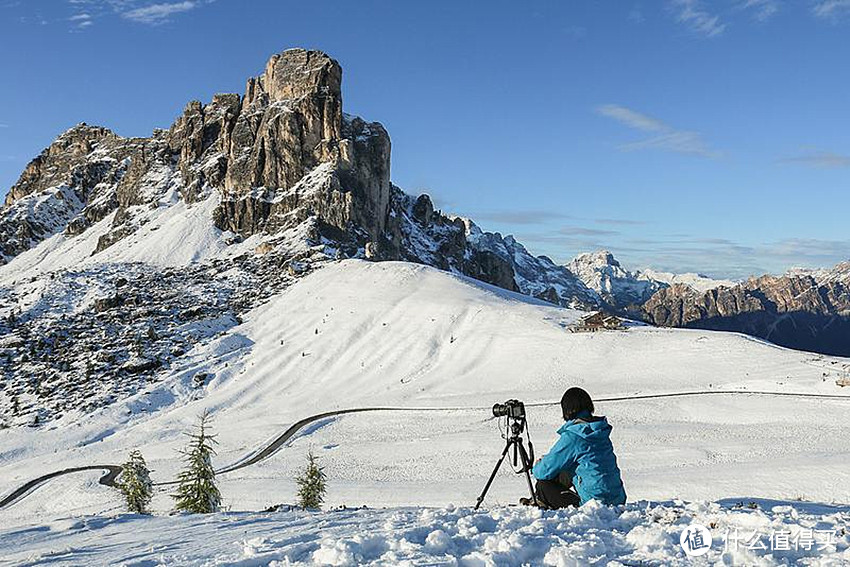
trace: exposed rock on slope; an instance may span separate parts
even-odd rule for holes
[[[342,70],[337,62],[323,53],[296,49],[272,56],[262,75],[248,80],[245,95],[218,95],[206,106],[192,101],[168,133],[168,142],[172,152],[179,154],[178,167],[182,177],[186,199],[194,199],[210,187],[220,190],[224,199],[214,217],[217,227],[243,235],[287,229],[315,215],[329,226],[345,232],[357,227],[364,238],[380,240],[386,227],[390,190],[390,138],[382,125],[343,115],[341,89]]]
[[[741,332],[763,338],[780,345],[830,354],[850,356],[850,262],[841,263],[831,270],[798,270],[782,276],[764,276],[741,283],[713,280],[704,276],[661,274],[649,271],[627,271],[607,250],[577,256],[565,266],[590,289],[598,294],[600,306],[611,311],[620,312],[656,325],[678,327],[688,327]]]
[[[164,147],[159,139],[124,139],[106,129],[81,124],[64,133],[28,165],[18,181],[7,194],[0,219],[1,264],[42,240],[63,230],[70,235],[78,234],[116,209],[137,202],[146,189],[142,186],[154,156]]]
[[[846,263],[818,279],[808,275],[762,276],[731,287],[721,287],[701,293],[689,287],[677,284],[656,293],[644,305],[642,310],[647,321],[660,325],[738,331],[761,337],[781,345],[831,354],[850,355],[850,285],[842,279]]]
[[[534,256],[510,235],[503,238],[499,233],[489,233],[481,231],[472,221],[466,220],[467,231],[470,240],[477,249],[489,251],[509,263],[513,268],[517,288],[524,293],[560,305],[586,309],[595,309],[603,304],[603,300],[599,293],[590,287],[566,267],[555,264],[551,259],[545,256]]]

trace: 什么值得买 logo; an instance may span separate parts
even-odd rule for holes
[[[680,533],[680,544],[687,556],[701,556],[708,552],[712,544],[712,536],[709,529],[699,524],[691,524]]]

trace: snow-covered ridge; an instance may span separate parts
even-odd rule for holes
[[[461,218],[465,226],[468,240],[476,249],[490,252],[510,263],[514,272],[514,279],[519,290],[526,294],[558,304],[568,305],[572,307],[590,309],[600,305],[602,298],[598,291],[581,279],[581,275],[573,273],[568,267],[559,266],[546,256],[534,256],[510,234],[503,238],[501,234],[482,231],[471,219]]]
[[[838,264],[832,268],[821,268],[817,269],[803,268],[793,268],[787,271],[787,275],[794,276],[809,276],[813,278],[822,285],[829,283],[841,283],[850,286],[850,261],[846,261]]]
[[[644,303],[657,291],[675,284],[684,285],[698,292],[703,292],[722,286],[730,287],[737,282],[715,279],[699,274],[689,273],[677,274],[646,269],[632,271],[623,268],[610,251],[602,250],[593,252],[580,254],[566,264],[567,268],[578,277],[591,289],[597,292],[611,308],[618,310],[638,307]]]
[[[734,286],[737,282],[733,280],[719,279],[696,273],[677,273],[663,272],[650,269],[637,270],[638,278],[644,278],[651,281],[664,283],[668,285],[681,284],[685,285],[699,292],[703,292],[723,286],[728,287]]]

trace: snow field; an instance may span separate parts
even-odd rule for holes
[[[661,503],[638,502],[611,509],[591,502],[578,509],[549,511],[520,507],[506,507],[477,511],[466,508],[401,508],[381,510],[343,510],[320,513],[293,511],[266,513],[222,513],[200,516],[143,517],[130,515],[57,519],[41,527],[5,530],[2,537],[9,546],[4,561],[17,565],[77,565],[83,557],[88,565],[201,565],[262,566],[324,565],[347,566],[370,565],[452,565],[468,567],[507,565],[585,566],[590,565],[632,566],[639,565],[842,565],[850,561],[849,509],[786,504],[763,501],[740,507],[710,503],[667,502]],[[679,544],[681,531],[694,522],[711,528],[713,547],[702,557],[688,558]],[[769,538],[789,533],[789,548],[770,551]],[[768,549],[759,549],[758,540]]]
[[[748,502],[760,498],[850,503],[848,401],[757,396],[746,391],[842,394],[822,373],[837,359],[788,350],[737,334],[635,327],[623,332],[569,333],[568,327],[580,314],[423,266],[345,261],[324,266],[244,316],[244,322],[195,347],[183,364],[140,393],[80,420],[68,416],[39,429],[15,428],[0,431],[0,488],[4,494],[36,476],[69,466],[123,462],[131,449],[142,450],[155,482],[172,480],[180,465],[177,452],[200,412],[210,409],[219,443],[214,463],[220,467],[243,460],[266,445],[296,420],[325,411],[361,407],[424,408],[416,411],[386,411],[346,415],[311,424],[267,461],[219,477],[227,513],[203,517],[109,518],[121,509],[116,493],[97,484],[98,473],[80,473],[49,482],[0,514],[0,539],[13,564],[50,561],[73,564],[91,556],[93,564],[306,564],[512,564],[686,564],[677,536],[690,517],[722,526],[732,518],[768,527],[798,521],[789,510],[730,510],[719,505],[672,503],[668,500]],[[590,508],[555,513],[502,507],[525,495],[524,481],[504,467],[487,497],[488,512],[449,507],[473,505],[504,444],[488,408],[511,397],[531,402],[556,402],[571,384],[587,388],[595,398],[686,391],[738,390],[741,394],[598,403],[598,413],[607,415],[614,426],[613,439],[630,502],[643,501],[617,511]],[[312,447],[329,473],[329,506],[439,506],[434,508],[334,512],[326,515],[251,513],[295,499],[294,476]],[[547,450],[561,421],[557,406],[528,407],[532,438],[539,455]],[[820,526],[846,526],[846,507],[807,507],[808,520]],[[783,557],[792,561],[840,565],[846,558],[846,538],[835,549]],[[702,564],[776,564],[784,558],[740,551],[726,557],[711,556]],[[154,497],[153,511],[163,515],[173,506],[166,486]],[[212,375],[202,389],[191,388],[192,376],[200,371]],[[646,508],[661,510],[656,521]]]

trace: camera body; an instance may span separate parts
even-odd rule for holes
[[[524,419],[526,415],[524,403],[515,399],[511,399],[501,404],[498,403],[493,405],[492,412],[494,417],[507,417],[513,419]]]

